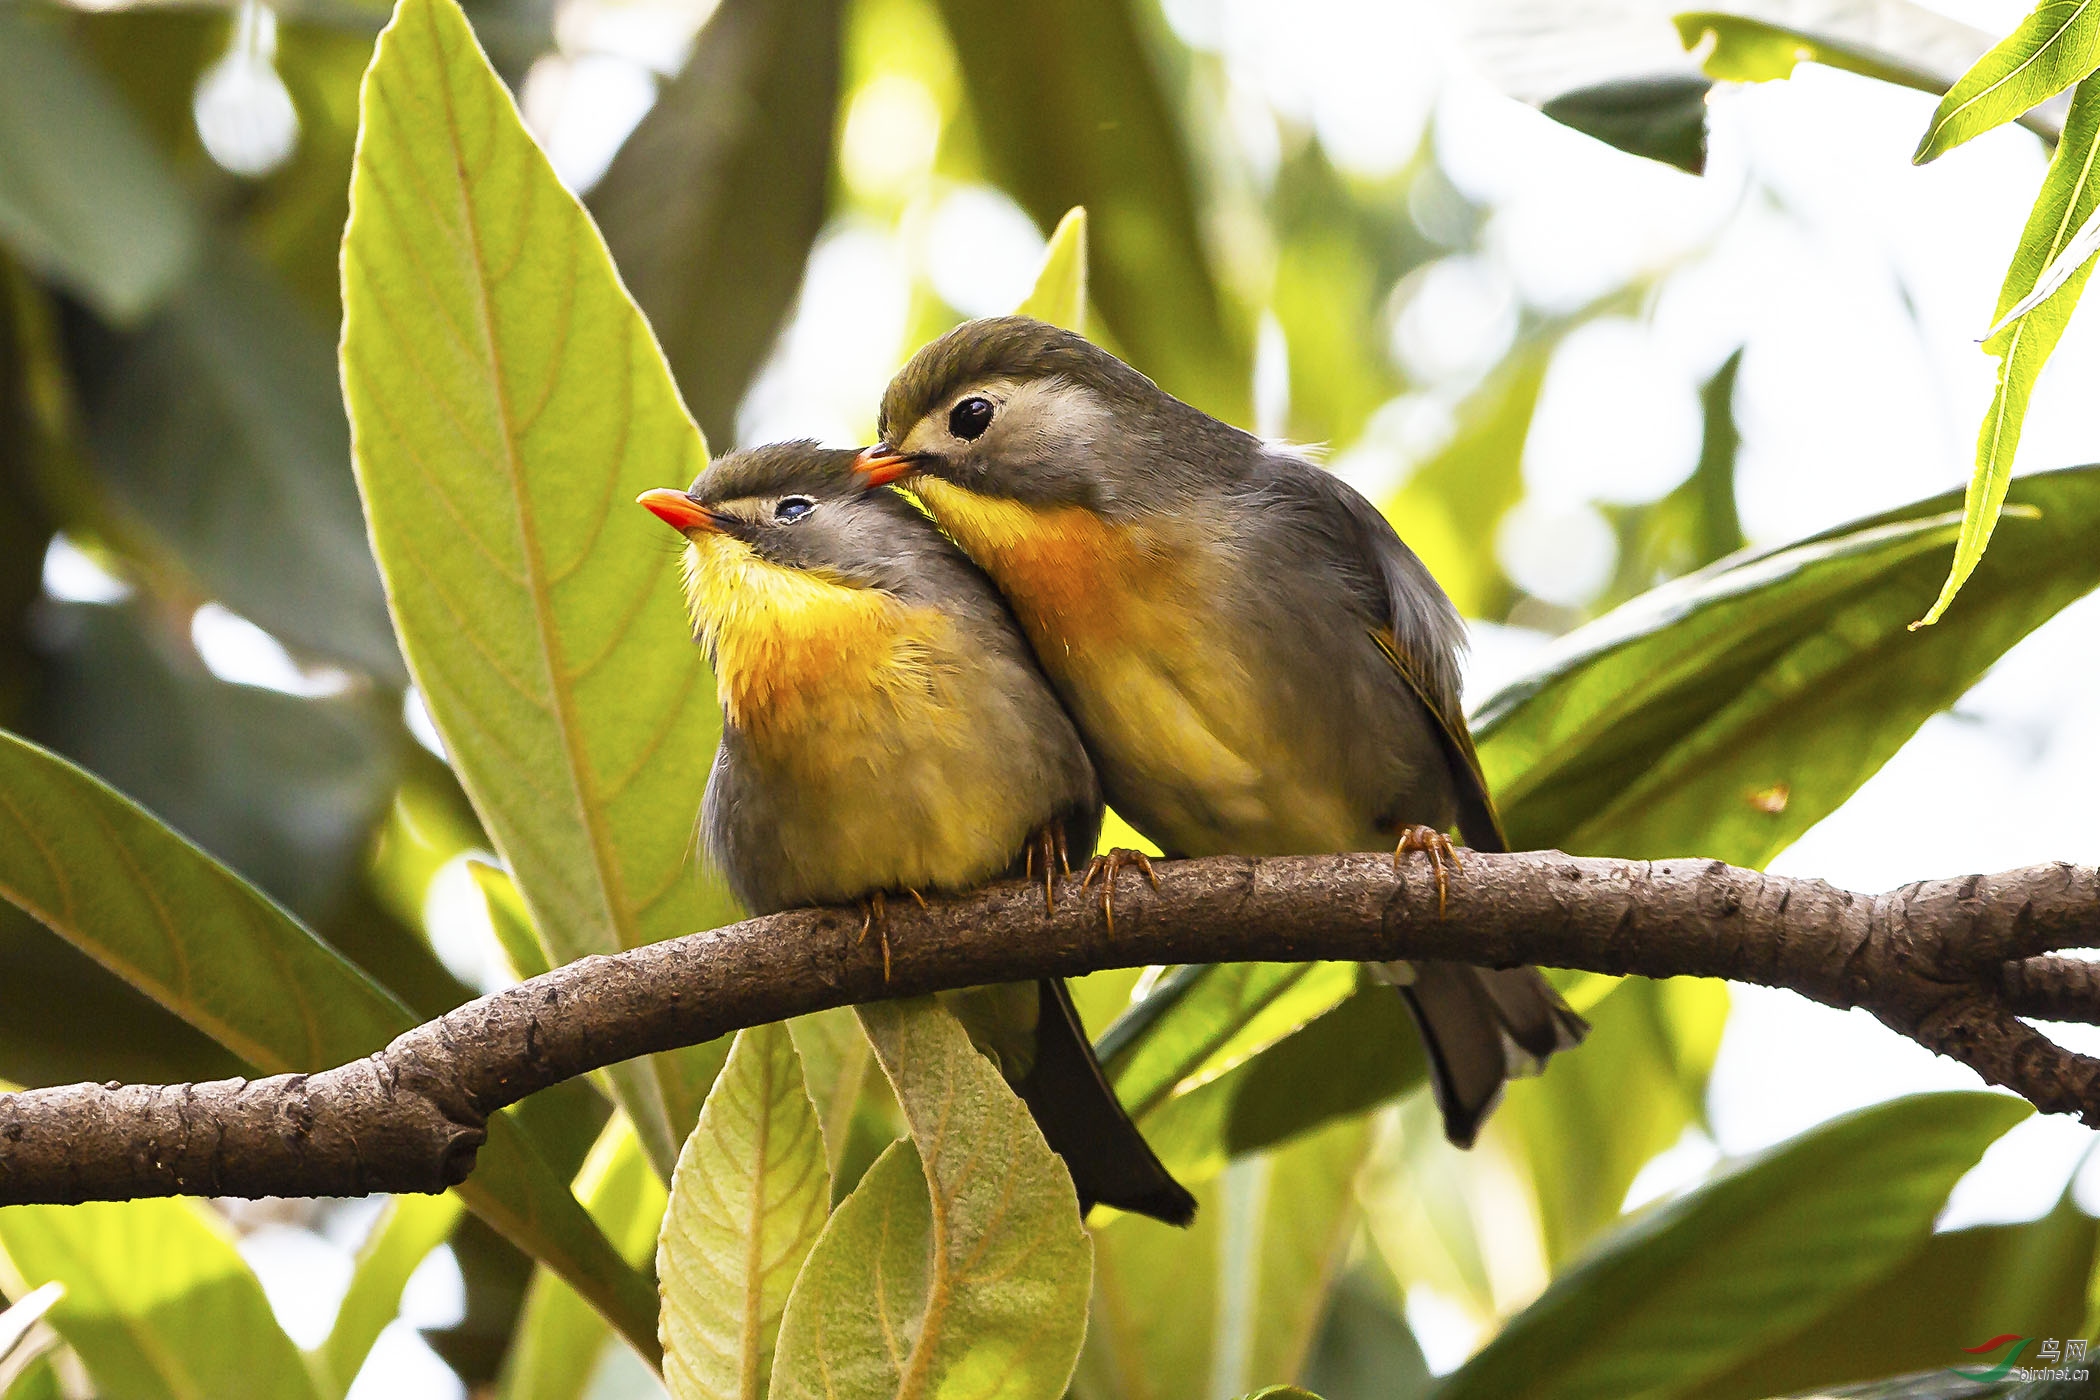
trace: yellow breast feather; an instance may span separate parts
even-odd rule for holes
[[[724,717],[757,743],[775,735],[798,734],[864,714],[869,701],[933,702],[935,654],[952,625],[935,609],[907,605],[881,590],[844,583],[810,570],[788,568],[760,559],[739,540],[704,534],[689,543],[682,562],[688,606],[713,667]]]

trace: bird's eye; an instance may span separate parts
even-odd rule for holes
[[[957,403],[951,411],[949,418],[949,430],[956,437],[967,440],[973,440],[981,436],[991,424],[995,406],[987,399],[980,396],[972,396]]]
[[[796,495],[782,498],[776,505],[773,514],[776,522],[789,523],[801,518],[814,509],[814,502],[810,497]]]

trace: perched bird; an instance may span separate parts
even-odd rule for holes
[[[865,492],[853,475],[854,453],[797,441],[730,454],[708,467],[687,491],[652,489],[639,502],[685,536],[684,579],[690,613],[715,675],[724,729],[701,809],[703,845],[739,900],[755,915],[804,905],[860,903],[877,922],[885,893],[962,892],[1042,862],[1044,873],[1066,848],[1091,851],[1103,816],[1100,790],[1084,749],[994,587],[911,503],[889,491]],[[1073,1175],[1083,1210],[1098,1202],[1186,1225],[1196,1203],[1158,1162],[1106,1083],[1061,979],[965,993],[956,1006],[980,1047],[992,1053]]]
[[[1278,855],[1373,850],[1427,851],[1443,891],[1451,825],[1475,850],[1507,849],[1460,708],[1461,619],[1431,575],[1367,499],[1301,457],[1201,413],[1079,335],[1021,316],[968,322],[924,348],[887,388],[879,421],[882,442],[862,453],[859,471],[871,485],[901,479],[1004,594],[1089,748],[1110,804],[1171,855]],[[1576,1045],[1588,1029],[1533,969],[1479,970],[1453,963],[1389,964],[1423,1035],[1448,1138],[1469,1146],[1509,1076],[1537,1071],[1552,1052]]]

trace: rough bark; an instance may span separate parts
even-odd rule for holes
[[[1126,873],[1116,895],[1113,935],[1096,896],[1067,881],[1047,916],[1040,886],[1002,885],[961,899],[889,904],[887,939],[862,938],[858,911],[825,908],[777,914],[607,957],[587,957],[416,1027],[373,1055],[322,1073],[171,1086],[73,1085],[0,1096],[0,1205],[172,1195],[341,1195],[442,1190],[470,1172],[489,1114],[557,1082],[610,1063],[832,1006],[966,986],[1137,965],[1264,960],[1439,958],[1495,967],[1529,963],[1653,977],[1706,976],[1787,988],[1836,1008],[1866,1007],[1887,1025],[2051,1112],[2074,1113],[2100,1127],[2100,1061],[2065,1051],[2019,1017],[2100,1022],[2100,967],[2054,953],[2100,943],[2100,871],[2064,864],[1915,884],[1877,896],[1700,861],[1632,862],[1544,853],[1465,854],[1442,904],[1426,858],[1412,858],[1400,873],[1381,855],[1160,862],[1158,891]]]

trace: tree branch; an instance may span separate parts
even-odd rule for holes
[[[796,910],[560,968],[409,1030],[377,1054],[322,1073],[172,1086],[74,1085],[0,1096],[0,1205],[173,1195],[335,1195],[437,1191],[466,1177],[492,1112],[562,1080],[628,1058],[710,1039],[735,1029],[854,1002],[1117,967],[1221,961],[1434,958],[1498,967],[1529,963],[1653,977],[1708,976],[1785,988],[1838,1008],[1865,1007],[1892,1028],[2053,1112],[2076,1113],[2100,1127],[2100,1062],[2062,1049],[2018,1017],[2100,1021],[2100,969],[2054,952],[2100,943],[2100,871],[2062,864],[1915,884],[1874,897],[1704,861],[1633,862],[1542,853],[1465,854],[1442,909],[1426,859],[1412,859],[1399,876],[1380,854],[1160,862],[1160,891],[1125,876],[1110,936],[1098,901],[1066,880],[1054,913],[1045,916],[1040,887],[1008,884],[924,908],[891,904],[888,977],[880,939],[862,940],[856,911]]]

